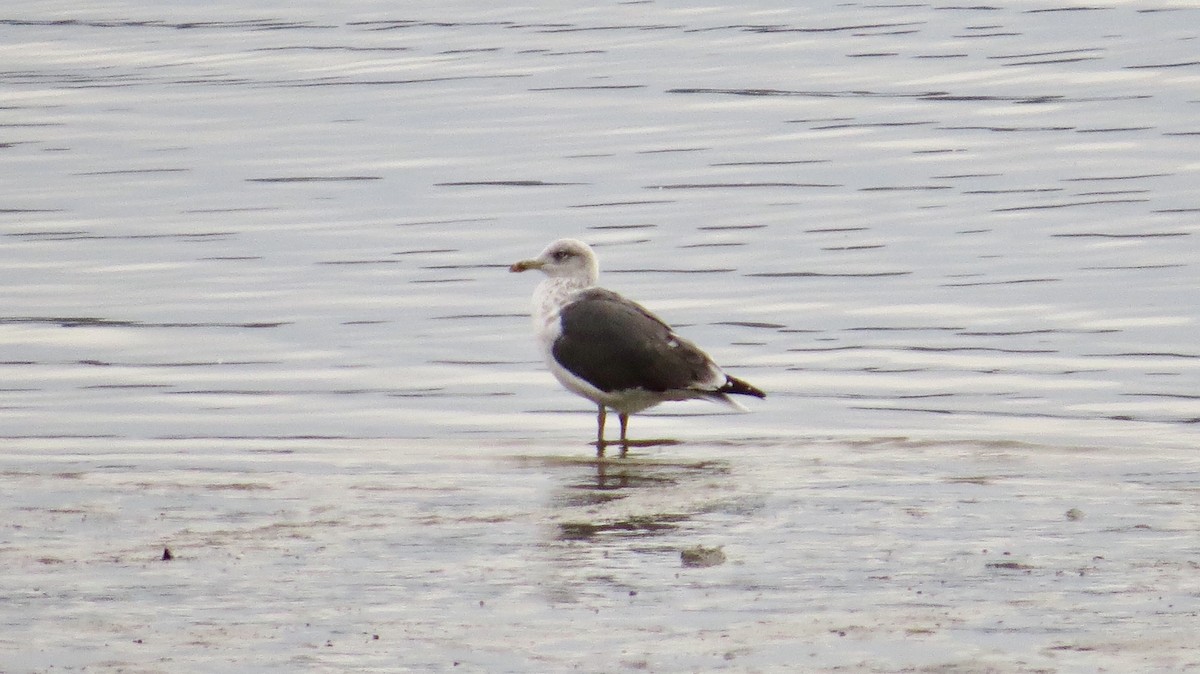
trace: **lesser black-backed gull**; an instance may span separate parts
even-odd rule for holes
[[[510,272],[538,269],[547,275],[534,292],[532,317],[536,334],[551,372],[565,388],[598,404],[597,452],[603,453],[606,409],[616,410],[620,421],[620,444],[627,449],[628,416],[669,400],[708,399],[745,412],[746,408],[728,396],[732,394],[766,397],[762,391],[744,381],[724,373],[700,348],[680,337],[660,319],[640,305],[616,293],[596,286],[599,270],[596,255],[587,244],[570,238],[552,242],[538,257],[513,263]]]

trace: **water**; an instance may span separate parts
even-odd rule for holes
[[[4,517],[2,671],[130,671],[461,670],[1004,671],[1182,670],[1196,667],[1197,545],[1197,272],[1198,4],[813,5],[761,2],[737,5],[665,3],[479,9],[467,3],[159,7],[143,3],[9,3],[0,17],[1,276],[7,304],[0,316],[0,479]],[[662,407],[632,419],[632,436],[670,440],[608,465],[592,460],[593,409],[557,386],[539,362],[526,315],[534,279],[505,269],[563,235],[595,244],[605,284],[645,303],[770,397],[742,416],[696,402]],[[725,565],[683,569],[680,549],[723,545]]]

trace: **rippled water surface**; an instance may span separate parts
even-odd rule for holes
[[[906,671],[1029,672],[1180,671],[1200,668],[1194,633],[1200,610],[1200,349],[1196,344],[1200,208],[1200,3],[1093,3],[567,3],[514,7],[469,3],[207,3],[175,9],[140,3],[14,2],[0,9],[0,280],[6,293],[0,316],[0,564],[0,671]],[[506,269],[562,235],[590,241],[601,255],[602,283],[644,303],[769,396],[741,416],[701,403],[665,405],[633,418],[631,436],[654,440],[622,460],[595,461],[593,406],[559,389],[541,363],[526,316],[535,279]],[[683,565],[695,548],[721,548],[714,566]]]

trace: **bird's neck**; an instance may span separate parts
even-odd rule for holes
[[[539,305],[551,304],[556,306],[560,306],[568,301],[576,293],[591,286],[585,279],[558,277],[551,277],[544,280],[539,284],[535,292],[535,303]]]
[[[534,293],[532,318],[535,329],[539,334],[557,331],[560,311],[564,305],[571,301],[574,295],[591,286],[585,279],[552,277],[544,280],[537,287]]]

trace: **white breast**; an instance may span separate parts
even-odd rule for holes
[[[533,326],[544,355],[549,359],[552,346],[562,332],[560,315],[562,307],[571,301],[572,297],[582,289],[579,283],[565,278],[548,278],[539,284],[534,293],[532,318]]]

